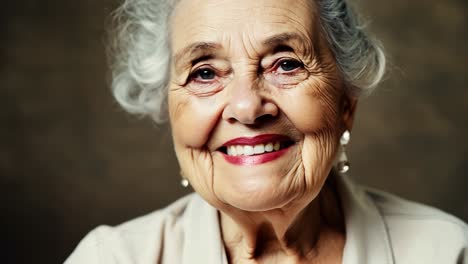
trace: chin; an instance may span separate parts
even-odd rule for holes
[[[218,155],[214,160],[215,167],[213,189],[214,193],[219,200],[232,207],[246,211],[266,211],[285,207],[304,192],[305,177],[302,164],[297,147],[291,147],[285,155],[273,161],[262,164],[250,166],[239,166],[230,164],[226,162],[222,155]]]
[[[256,212],[261,211],[266,211],[285,207],[289,202],[295,199],[295,198],[300,193],[293,188],[286,188],[291,186],[273,179],[277,177],[269,175],[262,176],[258,176],[246,181],[241,181],[234,183],[228,184],[228,186],[219,186],[219,192],[216,192],[217,197],[226,204],[240,210]]]
[[[243,211],[252,212],[263,212],[270,211],[276,209],[284,208],[293,198],[285,199],[285,197],[281,197],[270,195],[253,195],[250,197],[245,196],[231,197],[225,199],[230,206]]]

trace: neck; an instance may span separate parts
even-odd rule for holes
[[[329,242],[333,242],[332,245],[340,247],[339,252],[343,249],[340,244],[344,245],[344,221],[340,204],[337,196],[334,178],[330,175],[320,193],[314,200],[306,202],[297,202],[286,207],[264,212],[220,212],[220,220],[222,233],[225,246],[230,263],[243,262],[259,263],[271,259],[290,259],[293,264],[318,258],[322,255],[330,254]],[[343,243],[336,243],[338,238]],[[286,263],[279,260],[278,263]]]

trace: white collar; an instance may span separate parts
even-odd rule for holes
[[[192,264],[196,263],[211,264],[228,264],[227,261],[226,255],[222,241],[218,215],[218,211],[213,207],[202,199],[198,194],[194,194],[192,201],[188,205],[186,209],[186,216],[183,223],[185,232],[183,253],[182,260],[182,264]],[[190,240],[190,244],[186,242]]]
[[[379,209],[363,188],[353,183],[351,179],[347,176],[337,175],[338,190],[345,216],[346,234],[346,241],[343,256],[343,264],[379,263],[384,264],[394,264],[394,257],[387,225]]]
[[[337,176],[338,190],[344,211],[345,216],[346,234],[346,241],[343,256],[343,264],[358,264],[371,263],[394,264],[394,259],[388,229],[384,219],[376,205],[365,190],[359,186],[354,184],[347,176]],[[227,260],[225,250],[222,242],[218,215],[218,211],[206,202],[198,195],[194,195],[192,200],[188,205],[186,209],[186,216],[184,219],[185,241],[182,255],[182,264],[191,264],[195,263],[212,264],[227,264]]]

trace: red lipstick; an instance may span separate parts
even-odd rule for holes
[[[222,146],[241,145],[252,145],[263,144],[271,142],[276,142],[293,141],[288,137],[283,135],[271,134],[263,134],[265,135],[261,135],[253,137],[241,137],[230,140],[224,143]]]
[[[228,162],[234,165],[244,166],[251,165],[257,165],[269,162],[277,159],[284,155],[288,151],[290,146],[294,144],[291,138],[283,135],[271,134],[266,134],[253,137],[241,137],[230,140],[223,144],[222,148],[223,147],[227,148],[234,145],[248,145],[253,146],[261,144],[273,143],[280,142],[280,149],[275,151],[269,152],[265,151],[264,153],[251,155],[237,155],[239,156],[228,155],[222,152],[224,158]]]

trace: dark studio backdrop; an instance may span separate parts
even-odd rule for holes
[[[106,80],[105,43],[104,33],[106,16],[117,6],[116,0],[44,1],[19,0],[3,2],[0,11],[0,192],[1,205],[0,263],[61,263],[86,233],[98,224],[114,225],[164,206],[187,192],[179,184],[178,168],[172,148],[170,132],[166,126],[158,127],[148,120],[140,120],[123,112],[112,99]],[[383,189],[407,198],[438,207],[468,221],[468,117],[467,56],[468,38],[466,13],[468,2],[464,0],[396,0],[390,1],[358,0],[357,4],[371,23],[370,28],[384,43],[391,61],[391,72],[388,78],[373,95],[360,101],[349,156],[352,164],[351,177],[365,184]]]

